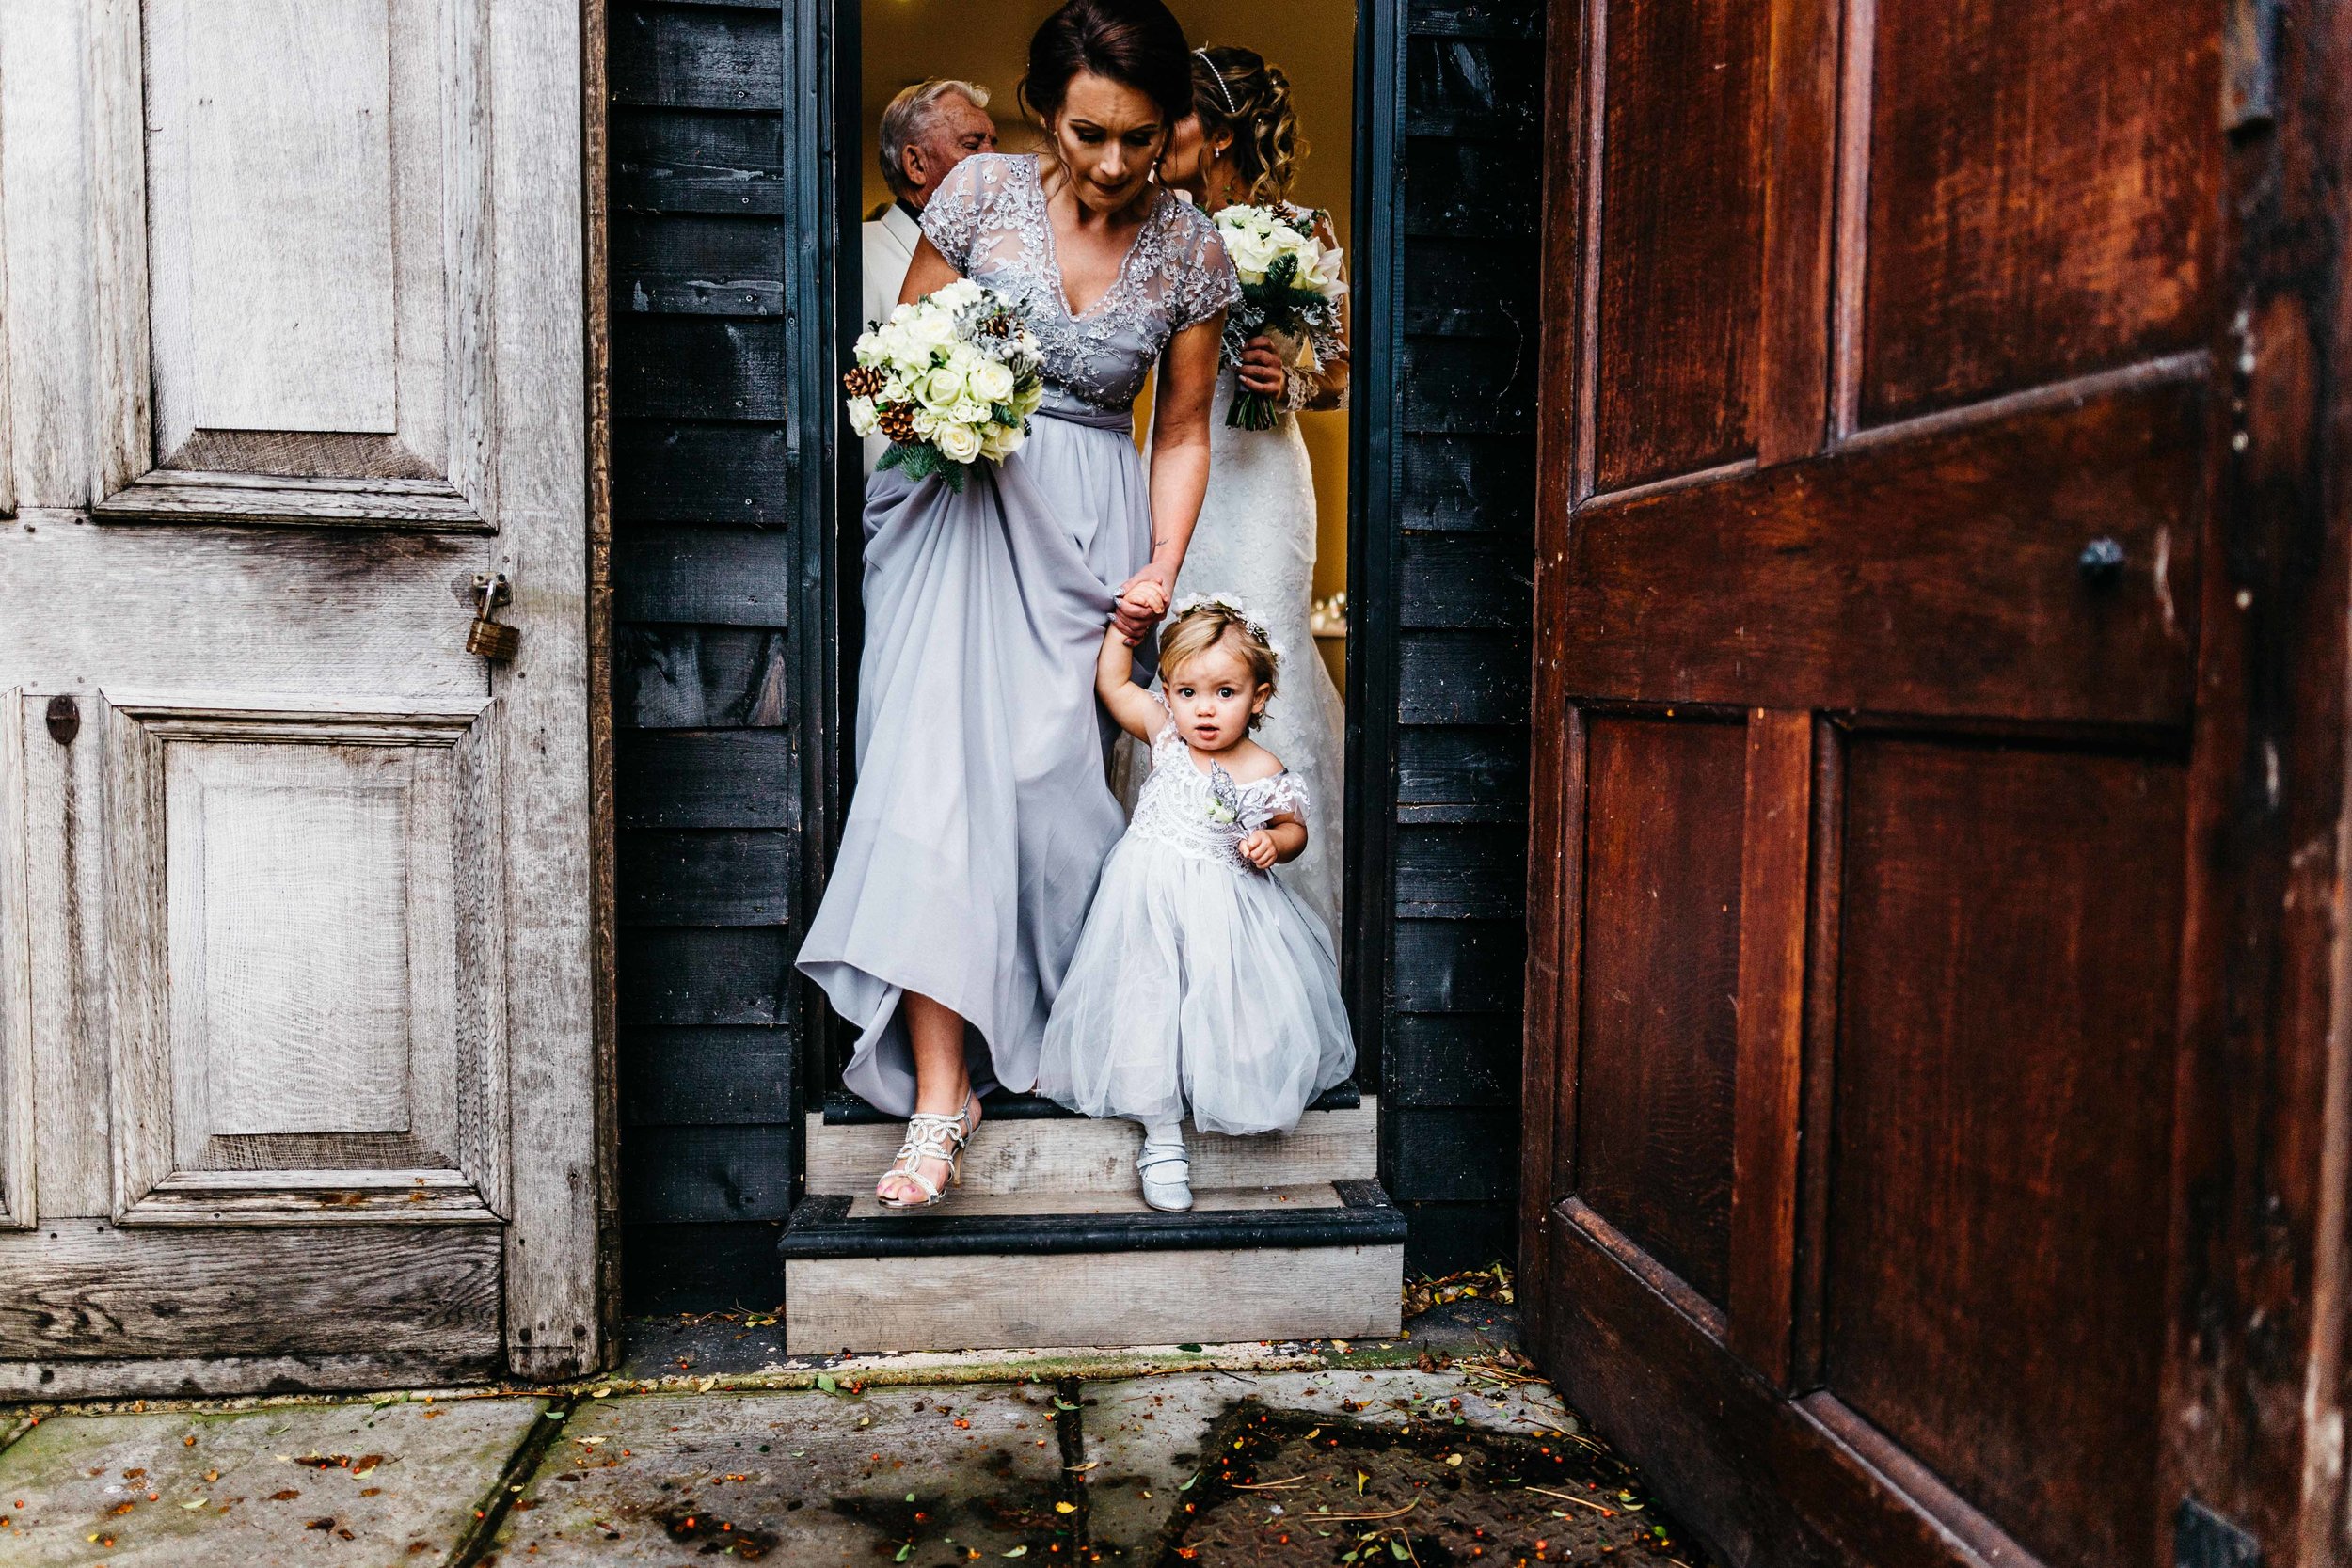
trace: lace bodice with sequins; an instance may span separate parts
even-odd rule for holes
[[[1242,784],[1215,763],[1207,772],[1200,768],[1172,721],[1162,727],[1152,747],[1152,768],[1139,792],[1127,832],[1170,846],[1193,857],[1256,873],[1237,849],[1248,834],[1266,826],[1277,815],[1289,814],[1306,822],[1310,810],[1305,784],[1286,770]]]
[[[1152,206],[1109,289],[1083,315],[1071,314],[1036,157],[979,153],[960,163],[923,209],[922,227],[930,243],[966,277],[1029,306],[1029,325],[1042,345],[1045,379],[1098,408],[1119,411],[1133,404],[1152,366],[1175,332],[1221,312],[1240,297],[1240,284],[1211,219],[1164,188],[1155,190]]]

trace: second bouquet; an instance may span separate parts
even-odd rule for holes
[[[1022,308],[985,287],[961,278],[917,301],[897,307],[888,321],[869,327],[854,343],[855,368],[844,375],[850,426],[861,438],[878,430],[892,442],[877,468],[900,468],[915,481],[937,475],[960,493],[967,467],[979,460],[1000,461],[1023,445],[1043,392],[1041,352]]]
[[[1215,221],[1242,285],[1242,300],[1228,312],[1222,358],[1228,366],[1237,364],[1250,339],[1265,334],[1286,364],[1286,380],[1295,384],[1295,372],[1318,371],[1328,357],[1344,352],[1340,336],[1341,306],[1346,294],[1340,249],[1323,245],[1315,230],[1326,214],[1283,204],[1271,206],[1235,204],[1216,211]],[[1241,388],[1232,400],[1226,424],[1257,432],[1275,428],[1279,409],[1296,406],[1289,396],[1279,405],[1274,395]]]

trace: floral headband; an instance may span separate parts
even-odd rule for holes
[[[1171,619],[1178,620],[1194,611],[1213,608],[1222,610],[1236,619],[1246,634],[1266,647],[1274,656],[1279,666],[1287,663],[1288,654],[1284,646],[1271,636],[1263,623],[1257,618],[1243,600],[1232,594],[1219,593],[1209,594],[1188,594],[1176,601],[1170,611]]]

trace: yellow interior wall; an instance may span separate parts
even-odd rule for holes
[[[1060,0],[1014,0],[977,13],[962,0],[868,0],[862,9],[864,210],[870,211],[889,199],[878,165],[877,125],[882,109],[901,87],[932,75],[955,76],[987,87],[1005,150],[1025,150],[1034,144],[1035,134],[1021,123],[1015,94],[1030,34]],[[1172,6],[1193,40],[1202,45],[1237,44],[1257,50],[1289,77],[1310,150],[1293,198],[1328,210],[1343,246],[1352,243],[1354,0],[1306,0],[1279,8],[1233,0],[1179,0]],[[1348,414],[1338,412],[1302,414],[1298,420],[1312,465],[1318,501],[1318,558],[1313,585],[1318,598],[1345,588]],[[1341,644],[1327,640],[1321,648],[1339,676]]]

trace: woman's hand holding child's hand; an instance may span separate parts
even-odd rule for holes
[[[1263,828],[1248,834],[1238,846],[1238,853],[1259,870],[1270,870],[1279,860],[1279,847],[1272,834]]]
[[[1144,631],[1165,615],[1170,602],[1167,588],[1153,577],[1139,574],[1123,588],[1115,607],[1114,621],[1123,640],[1130,645],[1136,643]]]

